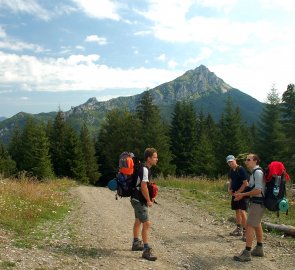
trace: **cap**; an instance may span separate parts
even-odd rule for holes
[[[232,155],[228,155],[226,158],[226,162],[229,162],[235,160],[235,157]]]

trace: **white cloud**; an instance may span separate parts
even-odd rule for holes
[[[264,8],[277,10],[279,8],[285,11],[290,12],[294,12],[295,10],[295,2],[292,0],[260,0],[262,7]]]
[[[207,47],[203,47],[202,49],[201,47],[201,52],[195,58],[191,58],[185,61],[184,65],[187,66],[193,66],[199,64],[204,60],[208,59],[212,54],[212,50],[211,49]]]
[[[15,89],[31,91],[63,91],[86,90],[99,90],[111,88],[137,88],[142,89],[154,87],[161,83],[174,79],[182,73],[178,71],[170,71],[162,69],[152,68],[149,69],[141,67],[136,69],[132,68],[126,70],[119,68],[112,68],[105,65],[100,65],[96,62],[100,59],[98,55],[73,55],[67,58],[47,58],[39,59],[35,57],[26,55],[20,56],[13,54],[6,54],[0,51],[0,85],[9,85]]]
[[[168,63],[168,67],[174,69],[177,65],[178,67],[178,63],[177,62],[173,60],[169,60]]]
[[[98,0],[100,1],[94,0],[71,0],[74,2],[85,12],[88,16],[100,19],[109,19],[117,21],[121,18],[120,17],[117,11],[119,7],[113,2],[109,0]]]
[[[134,33],[135,36],[142,36],[142,37],[152,34],[152,31],[150,30],[145,30],[143,31],[139,31]]]
[[[226,82],[232,86],[237,88],[262,101],[266,101],[266,95],[270,90],[273,84],[275,84],[278,91],[281,95],[287,89],[287,85],[295,82],[295,69],[294,65],[295,59],[295,52],[293,50],[295,43],[291,44],[286,44],[279,47],[271,48],[265,48],[261,50],[256,50],[252,49],[242,50],[239,58],[236,58],[235,63],[227,64],[214,64],[209,66],[210,69],[215,72],[216,75],[222,78]]]
[[[28,50],[36,52],[43,52],[44,50],[42,47],[36,44],[29,43],[23,42],[8,36],[3,28],[0,25],[0,49],[5,49],[15,51],[19,51]]]
[[[8,9],[15,13],[25,13],[36,16],[43,20],[47,21],[50,20],[51,16],[50,12],[49,12],[41,6],[39,4],[37,0],[25,0],[27,1],[19,0],[0,0],[0,10],[3,9]]]
[[[21,97],[18,99],[23,100],[29,100],[29,97]]]
[[[166,55],[164,54],[162,54],[157,57],[155,58],[158,60],[164,62],[166,61]]]
[[[91,36],[87,36],[85,40],[87,42],[94,42],[100,45],[106,45],[107,43],[107,39],[104,37],[99,37],[96,35],[89,35]]]
[[[75,48],[79,50],[83,50],[84,52],[85,48],[86,47],[79,45],[77,45]]]
[[[232,17],[226,15],[213,17],[211,16],[205,17],[198,12],[192,13],[192,9],[197,10],[198,5],[220,8],[226,7],[232,9],[235,5],[236,1],[198,0],[194,0],[179,1],[175,0],[169,1],[162,1],[150,0],[148,10],[139,12],[138,13],[151,21],[153,34],[157,39],[174,43],[183,43],[192,42],[203,45],[217,46],[225,48],[229,46],[238,46],[253,42],[271,42],[279,40],[283,37],[281,25],[278,25],[276,21],[268,21],[261,19],[257,21],[241,21],[230,19]],[[288,31],[289,35],[292,32]]]
[[[237,1],[238,0],[197,0],[196,2],[201,5],[205,7],[209,7],[217,9],[220,9],[227,13],[233,8]]]

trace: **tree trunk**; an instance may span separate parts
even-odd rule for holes
[[[295,227],[291,226],[284,225],[274,224],[267,222],[266,222],[261,223],[268,229],[272,229],[280,231],[292,236],[295,236]]]

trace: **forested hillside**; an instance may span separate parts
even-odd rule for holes
[[[53,121],[49,120],[46,124],[41,124],[32,118],[27,121],[23,130],[16,126],[10,143],[6,148],[1,143],[0,152],[0,172],[6,176],[25,171],[39,179],[49,177],[54,175],[59,177],[68,176],[78,181],[104,185],[116,175],[118,163],[118,157],[122,151],[131,151],[142,160],[144,149],[148,147],[155,147],[158,151],[159,159],[158,166],[153,170],[154,175],[198,176],[205,175],[211,178],[215,178],[227,172],[228,167],[225,161],[225,155],[232,154],[242,159],[243,153],[254,152],[260,155],[264,165],[273,160],[280,160],[284,162],[289,173],[294,176],[295,130],[295,89],[292,83],[280,98],[275,88],[268,93],[268,101],[261,115],[256,116],[259,120],[258,125],[249,126],[242,120],[240,108],[234,105],[231,96],[226,100],[224,110],[219,121],[215,121],[210,113],[197,112],[192,102],[185,101],[177,102],[173,111],[170,124],[164,121],[160,114],[158,106],[154,105],[152,96],[150,91],[144,92],[135,111],[131,112],[127,110],[114,109],[107,113],[99,131],[93,139],[86,125],[78,132],[66,121],[64,112],[59,111]]]
[[[169,82],[164,83],[152,89],[148,90],[153,100],[153,104],[157,106],[163,119],[167,122],[171,121],[173,110],[177,102],[191,102],[198,113],[210,113],[215,121],[219,121],[225,106],[227,100],[230,95],[234,107],[239,106],[242,120],[249,125],[257,122],[257,114],[261,114],[264,104],[244,93],[226,84],[222,79],[218,77],[206,67],[202,65],[195,69],[187,71],[181,76]],[[135,111],[144,93],[142,93],[132,96],[114,98],[107,101],[98,101],[94,96],[86,102],[69,110],[64,112],[64,116],[67,122],[79,133],[85,123],[92,136],[95,136],[106,117],[107,113],[115,109],[123,109],[131,112]],[[53,120],[57,112],[41,113],[32,115],[24,112],[20,112],[12,117],[0,122],[0,139],[5,145],[9,142],[15,125],[23,128],[28,118],[32,117],[41,123],[46,124],[48,120]]]

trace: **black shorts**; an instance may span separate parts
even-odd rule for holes
[[[234,210],[247,210],[248,206],[248,199],[242,199],[238,201],[234,201],[234,198],[236,197],[232,196],[231,205],[231,209]]]

